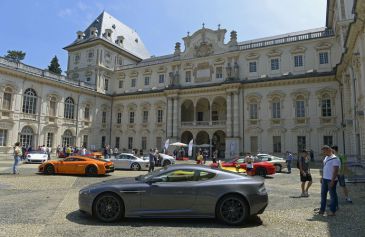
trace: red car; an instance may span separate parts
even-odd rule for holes
[[[258,162],[255,158],[253,167],[253,175],[257,175],[265,177],[267,175],[272,175],[276,173],[276,171],[275,167],[272,163],[266,162]],[[240,168],[246,169],[246,164],[244,158],[237,157],[229,161],[223,162],[220,164],[224,167],[237,167],[238,164],[240,167]],[[218,166],[217,162],[210,165],[212,166],[211,167],[217,168]]]

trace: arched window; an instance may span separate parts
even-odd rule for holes
[[[29,88],[25,90],[24,94],[23,103],[23,107],[22,109],[23,113],[34,114],[36,113],[37,97],[37,95],[34,89]]]
[[[272,118],[281,118],[281,112],[280,99],[276,98],[275,97],[272,101]]]
[[[11,110],[11,106],[12,94],[12,89],[10,88],[6,88],[4,92],[3,99],[3,104],[2,108],[5,110]]]
[[[75,104],[74,106],[74,101],[71,97],[67,97],[65,101],[64,116],[67,119],[74,119],[74,110]]]
[[[20,142],[22,146],[28,147],[32,147],[33,143],[33,129],[31,127],[27,126],[26,126],[21,130],[20,137]]]
[[[71,131],[70,130],[66,130],[63,135],[62,138],[62,146],[70,146],[68,145],[72,146],[74,145],[74,141],[73,138],[74,138]]]

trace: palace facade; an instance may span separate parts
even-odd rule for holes
[[[152,147],[163,148],[166,139],[187,143],[193,138],[196,145],[209,144],[212,150],[218,149],[220,157],[230,157],[241,152],[254,152],[283,153],[287,151],[296,152],[305,148],[314,150],[317,155],[322,145],[338,144],[341,151],[359,158],[365,154],[365,125],[364,121],[365,101],[365,37],[364,33],[365,3],[361,1],[327,0],[326,27],[259,39],[239,42],[235,31],[228,33],[219,26],[215,29],[202,28],[183,38],[184,47],[177,42],[172,54],[158,57],[151,56],[137,33],[106,12],[101,13],[86,30],[77,32],[76,40],[64,48],[68,53],[67,76],[61,76],[17,62],[12,62],[0,57],[0,152],[8,153],[16,141],[35,147],[43,144],[54,148],[58,145],[85,145],[90,148],[99,149],[105,144],[129,150],[133,148],[147,150]]]

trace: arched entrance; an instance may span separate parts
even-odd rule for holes
[[[190,144],[188,143],[192,140],[190,139],[193,139],[193,134],[189,131],[184,131],[181,136],[181,142],[186,144]]]
[[[70,130],[66,130],[63,135],[62,138],[62,146],[73,146],[74,144],[74,138],[71,131]]]
[[[192,101],[190,100],[185,100],[181,106],[181,122],[193,122],[194,120],[194,106]]]
[[[23,146],[28,147],[32,147],[33,145],[33,139],[34,135],[32,127],[26,126],[21,130],[20,137],[20,144]]]
[[[209,134],[208,133],[204,131],[200,131],[200,133],[199,131],[196,137],[196,140],[195,144],[197,145],[210,144]]]
[[[217,150],[218,148],[218,158],[224,158],[225,156],[225,148],[226,144],[225,143],[226,135],[224,131],[220,130],[218,130],[213,134],[212,141],[212,147],[213,151]]]

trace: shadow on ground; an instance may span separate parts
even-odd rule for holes
[[[228,226],[223,224],[216,220],[208,219],[197,219],[187,218],[189,219],[182,218],[150,219],[142,218],[144,219],[130,218],[125,218],[117,222],[113,223],[103,223],[88,215],[84,214],[79,211],[75,211],[70,213],[66,216],[67,220],[68,220],[77,224],[95,226],[118,226],[141,227],[155,226],[164,227],[178,227],[201,228],[232,228],[232,226]],[[236,228],[246,228],[255,227],[263,225],[262,221],[259,216],[254,216],[249,218],[245,224],[241,226],[237,226]]]

